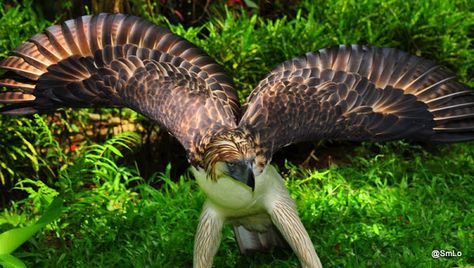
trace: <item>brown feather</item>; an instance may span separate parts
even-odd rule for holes
[[[209,136],[225,128],[235,128],[240,108],[237,96],[230,79],[222,68],[200,49],[165,29],[137,17],[120,14],[100,14],[92,16],[84,16],[49,28],[18,47],[12,54],[0,63],[0,68],[8,70],[0,80],[0,85],[25,91],[0,93],[0,102],[7,104],[0,111],[4,114],[24,114],[52,110],[62,106],[71,107],[102,106],[126,106],[136,110],[158,122],[179,140],[187,150],[190,161],[196,164],[202,164],[203,138]]]
[[[321,139],[382,141],[402,138],[439,141],[459,141],[474,139],[474,101],[473,90],[457,81],[452,73],[430,61],[416,57],[395,49],[355,45],[329,48],[284,62],[278,66],[262,80],[248,98],[244,108],[245,112],[238,126],[259,139],[257,151],[268,161],[276,150],[291,143]]]

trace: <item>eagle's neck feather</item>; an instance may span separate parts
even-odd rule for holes
[[[285,188],[283,180],[281,176],[272,165],[267,165],[261,174],[255,178],[255,189],[253,192],[247,185],[226,176],[218,177],[216,181],[207,179],[207,174],[205,170],[201,168],[190,167],[200,187],[205,193],[208,199],[207,202],[218,210],[226,218],[236,218],[249,216],[249,215],[265,213],[265,207],[272,203],[274,199],[278,197]]]

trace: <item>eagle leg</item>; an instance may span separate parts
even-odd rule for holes
[[[297,256],[303,268],[317,268],[322,267],[321,263],[311,240],[298,215],[295,204],[289,195],[287,189],[281,189],[283,190],[276,199],[268,203],[268,212],[274,224],[289,244]]]
[[[216,209],[212,207],[211,203],[206,202],[203,207],[203,210],[201,214],[200,219],[195,237],[194,247],[193,266],[195,268],[205,268],[212,267],[213,259],[218,250],[221,239],[221,233],[224,222],[224,220],[219,214]]]

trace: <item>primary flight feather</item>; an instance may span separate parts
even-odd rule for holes
[[[292,143],[325,139],[339,140],[378,141],[405,139],[444,142],[456,142],[474,139],[474,98],[472,89],[457,81],[452,73],[430,61],[413,56],[395,49],[356,45],[328,48],[287,61],[278,66],[260,82],[241,109],[232,81],[222,68],[200,49],[165,29],[137,17],[118,14],[100,14],[80,17],[46,29],[18,47],[0,65],[6,72],[0,79],[0,85],[14,90],[0,93],[1,113],[7,115],[19,115],[51,111],[60,107],[92,107],[109,106],[128,107],[148,117],[163,127],[185,147],[194,177],[208,197],[203,209],[195,238],[194,267],[210,267],[219,245],[222,226],[227,222],[233,224],[241,251],[245,253],[255,250],[267,249],[284,244],[284,239],[290,245],[304,267],[321,267],[320,261],[280,175],[270,163],[273,154],[281,148]]]

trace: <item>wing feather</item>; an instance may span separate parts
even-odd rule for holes
[[[44,32],[36,35],[15,49],[9,57],[0,62],[0,68],[8,71],[0,78],[0,85],[20,92],[0,92],[1,114],[18,115],[53,110],[59,107],[122,106],[130,107],[158,122],[180,141],[187,151],[189,159],[195,164],[200,164],[203,143],[206,138],[223,129],[236,128],[236,122],[240,109],[237,96],[231,80],[221,66],[217,65],[212,59],[197,47],[167,30],[137,17],[120,14],[100,14],[92,16],[85,16],[47,28]]]
[[[259,84],[249,96],[244,107],[245,112],[238,126],[252,134],[256,138],[257,150],[267,162],[276,150],[291,143],[321,139],[381,141],[406,138],[408,139],[450,142],[474,139],[474,90],[456,81],[455,75],[432,62],[395,49],[353,45],[325,49],[290,60],[279,65],[265,78]]]

